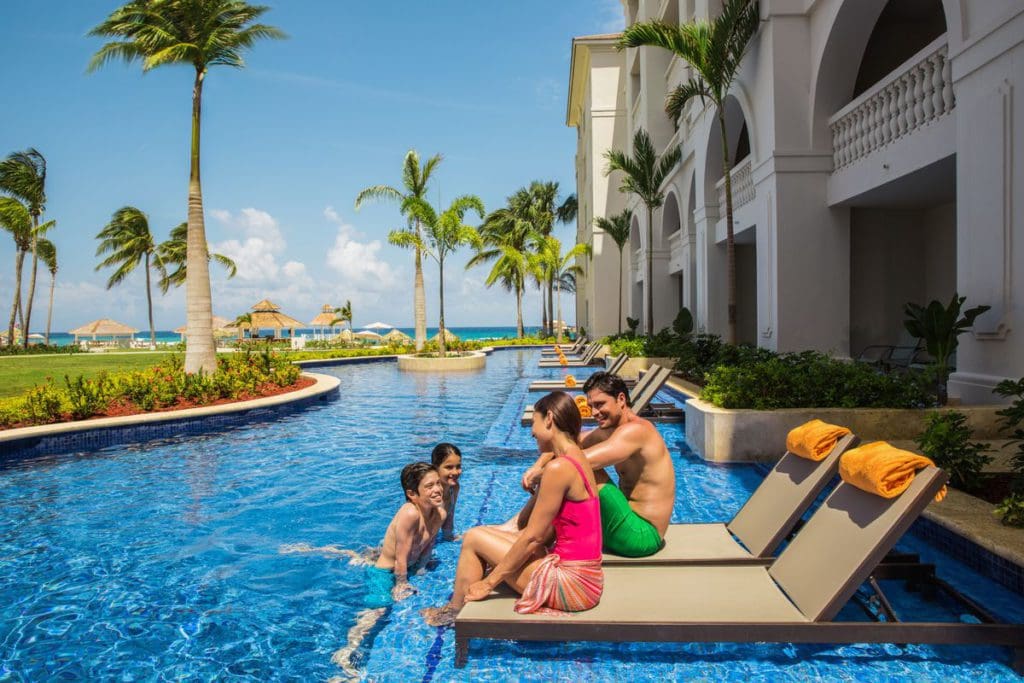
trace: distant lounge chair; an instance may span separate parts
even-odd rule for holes
[[[582,336],[573,344],[565,344],[557,345],[557,344],[550,348],[546,348],[542,349],[542,355],[549,355],[553,356],[557,354],[555,349],[559,348],[567,355],[578,355],[585,347],[588,341],[587,336]]]
[[[770,564],[774,553],[838,471],[840,455],[860,442],[857,436],[849,434],[840,438],[829,454],[819,461],[814,461],[787,451],[729,523],[674,523],[667,528],[664,548],[651,556],[636,558],[605,554],[602,561],[605,566],[620,564],[715,564],[732,563]]]
[[[592,348],[600,349],[601,345],[598,341],[587,344],[583,344],[578,350],[564,351],[563,354],[569,361],[580,360]],[[557,362],[558,358],[557,351],[545,349],[542,352],[542,361],[552,361]]]
[[[864,347],[854,360],[861,363],[871,364],[888,371],[899,368],[906,369],[912,364],[916,355],[923,350],[923,340],[914,337],[904,330],[898,343],[894,345],[878,344]]]
[[[603,359],[597,359],[596,355],[601,349],[603,345],[599,342],[594,342],[588,346],[583,354],[577,358],[567,358],[567,365],[562,365],[559,359],[555,358],[549,359],[542,359],[539,363],[539,367],[580,367],[595,364],[604,364]]]
[[[936,623],[901,622],[889,611],[891,622],[837,622],[832,620],[866,580],[877,590],[872,571],[939,491],[948,477],[940,469],[929,467],[919,472],[906,492],[891,500],[870,494],[844,482],[837,487],[777,559],[769,566],[741,565],[691,566],[609,566],[604,569],[605,586],[600,604],[591,610],[572,614],[516,614],[512,608],[517,596],[496,594],[483,601],[467,603],[455,621],[455,666],[465,666],[471,638],[552,641],[670,642],[879,643],[978,644],[1011,646],[1015,650],[1014,669],[1024,673],[1024,629],[1021,624],[944,622]]]
[[[630,392],[631,406],[634,412],[646,418],[661,421],[677,421],[682,419],[682,410],[671,404],[652,404],[652,400],[665,384],[672,372],[668,369],[657,365],[653,365]],[[520,423],[526,427],[532,423],[533,415],[533,409],[532,405],[525,409]],[[583,419],[584,424],[594,424],[594,417],[587,417]]]
[[[529,385],[528,390],[532,392],[543,391],[547,392],[561,390],[569,391],[574,390],[582,390],[582,385],[587,379],[576,377],[577,387],[565,387],[565,380],[539,380],[534,382]],[[614,357],[604,371],[613,374],[617,374],[622,368],[628,360],[628,356],[624,353]],[[627,386],[631,383],[636,383],[632,380],[627,380]]]

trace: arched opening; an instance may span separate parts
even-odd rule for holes
[[[642,320],[639,329],[643,329],[643,312],[644,304],[643,291],[645,275],[645,263],[641,237],[641,230],[639,219],[634,215],[630,232],[629,253],[628,303],[626,316]]]
[[[662,212],[662,245],[668,252],[668,265],[664,275],[666,276],[654,290],[656,298],[660,296],[665,300],[655,302],[655,306],[662,311],[664,319],[670,323],[684,303],[683,278],[683,231],[679,205],[675,192],[668,192]],[[657,283],[662,278],[656,278]]]
[[[863,52],[850,100],[854,99],[864,92],[937,38],[946,32],[947,26],[941,0],[889,0],[878,17]]]

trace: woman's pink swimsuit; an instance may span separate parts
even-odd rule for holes
[[[571,458],[567,458],[576,468],[583,481],[589,497],[582,501],[573,501],[565,498],[553,521],[556,540],[550,552],[536,568],[514,610],[519,613],[544,612],[575,612],[590,609],[597,605],[603,591],[603,572],[601,568],[602,536],[599,499],[591,487],[579,463]]]

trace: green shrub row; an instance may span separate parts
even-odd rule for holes
[[[173,407],[206,405],[222,399],[241,400],[258,397],[272,390],[295,385],[302,370],[285,358],[264,349],[236,353],[219,357],[217,371],[211,374],[185,374],[182,357],[176,356],[144,370],[118,373],[102,373],[92,379],[64,376],[62,384],[51,379],[45,384],[35,386],[22,397],[5,401],[0,407],[0,427],[36,425],[87,418],[104,414],[113,409],[130,412],[159,410]]]
[[[0,357],[5,356],[34,355],[53,354],[70,354],[81,353],[84,351],[77,345],[56,345],[32,344],[26,348],[19,345],[12,346],[6,345],[0,346]]]

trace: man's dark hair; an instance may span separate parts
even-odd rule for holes
[[[418,488],[423,478],[430,472],[437,472],[437,470],[431,463],[423,462],[415,462],[407,465],[402,469],[400,477],[403,491],[408,502],[409,498],[408,491],[418,492]]]
[[[623,379],[617,375],[603,371],[599,371],[591,375],[586,381],[583,386],[584,393],[588,393],[592,390],[598,390],[615,398],[620,394],[624,394],[627,405],[631,405],[631,401],[628,389]]]

